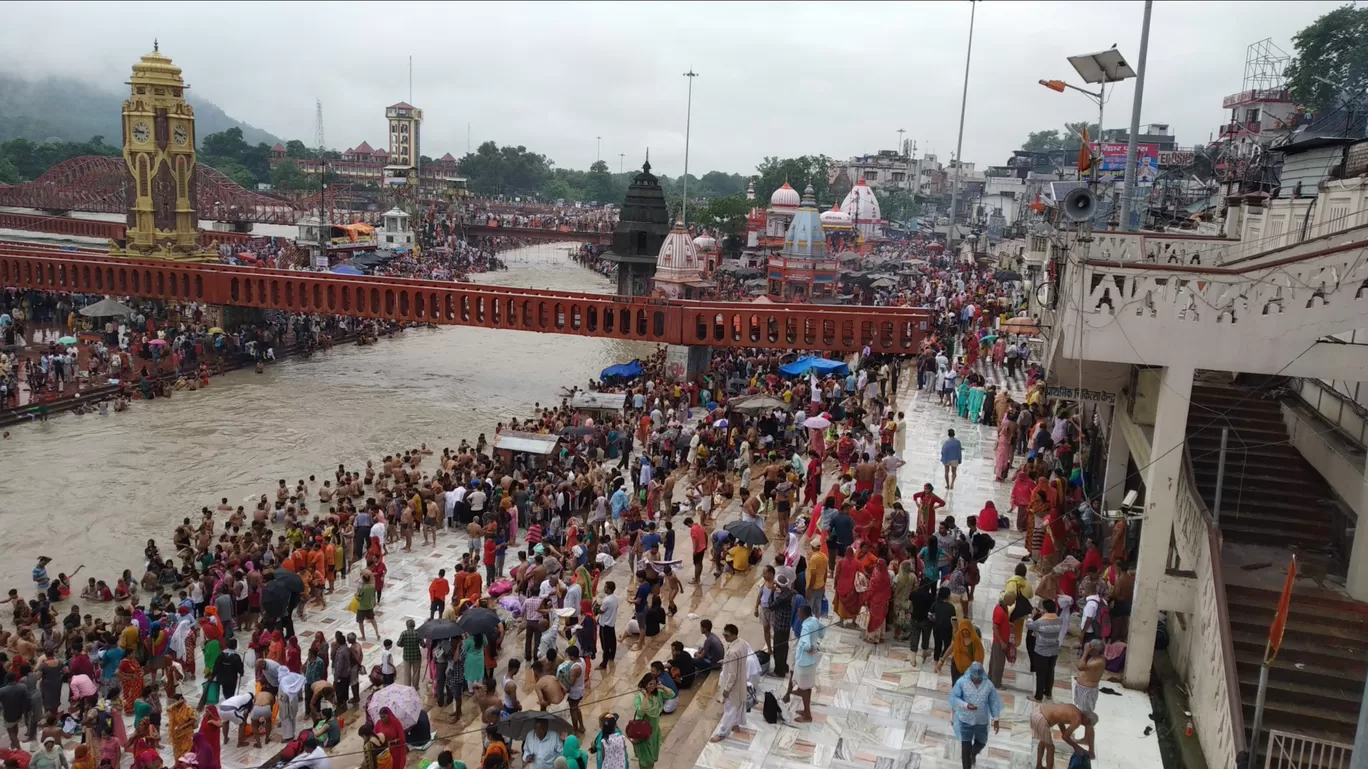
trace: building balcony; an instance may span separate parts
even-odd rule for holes
[[[1099,261],[1095,255],[1102,243],[1094,243],[1094,254],[1077,264],[1066,264],[1054,290],[1053,307],[1042,308],[1041,324],[1049,329],[1046,348],[1062,359],[1150,366],[1181,365],[1205,369],[1357,381],[1368,368],[1368,347],[1320,342],[1323,337],[1355,330],[1368,313],[1368,293],[1360,290],[1368,279],[1368,262],[1356,257],[1368,242],[1368,226],[1228,261],[1224,265]]]

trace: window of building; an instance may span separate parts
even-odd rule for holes
[[[393,243],[394,241],[394,236],[390,235],[386,235],[386,242],[389,243]]]
[[[864,181],[878,181],[878,170],[866,170],[863,175]]]
[[[1257,123],[1261,121],[1260,109],[1256,108],[1250,108],[1245,111],[1245,121],[1251,123]]]
[[[903,182],[906,176],[905,172],[895,171],[891,173],[891,180],[894,182]]]

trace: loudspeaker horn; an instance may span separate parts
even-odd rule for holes
[[[1071,222],[1082,222],[1090,220],[1093,216],[1096,208],[1096,196],[1087,188],[1081,187],[1068,192],[1063,201],[1063,216]]]

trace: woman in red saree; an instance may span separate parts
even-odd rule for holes
[[[804,503],[813,504],[821,494],[822,465],[819,453],[816,449],[809,451],[809,459],[806,469],[806,479],[804,489]]]
[[[842,473],[848,472],[853,462],[856,445],[849,432],[844,432],[836,443],[836,454]]]
[[[869,617],[865,633],[865,640],[872,643],[882,643],[892,599],[892,585],[887,562],[881,558],[876,563],[870,577],[868,590],[865,594],[865,600],[869,610]]]
[[[876,494],[870,496],[869,500],[862,509],[862,514],[857,520],[857,524],[862,519],[865,525],[857,530],[857,536],[872,546],[876,545],[881,541],[885,514],[885,510],[882,497]]]
[[[846,620],[855,620],[859,615],[862,594],[856,590],[856,577],[860,572],[860,565],[853,548],[847,548],[845,556],[838,561],[835,570],[836,613],[840,619],[840,626],[846,626]]]
[[[1026,470],[1022,468],[1016,475],[1014,484],[1012,488],[1010,500],[1016,519],[1016,526],[1019,531],[1026,531],[1028,526],[1027,521],[1027,513],[1031,500],[1031,494],[1035,484]]]
[[[279,664],[285,664],[285,646],[283,634],[280,630],[273,630],[270,634],[265,656],[268,659],[274,661]]]
[[[142,695],[145,687],[144,673],[141,665],[134,659],[126,656],[117,667],[117,676],[119,680],[121,693],[121,699],[124,714],[132,714],[136,700]]]
[[[404,767],[407,756],[407,748],[404,730],[402,724],[389,708],[381,708],[380,717],[375,723],[373,727],[376,734],[386,740],[387,746],[393,759],[393,767]]]
[[[199,769],[219,769],[221,764],[222,734],[221,717],[215,705],[210,705],[205,708],[194,744],[198,762]],[[203,740],[198,739],[202,736]]]
[[[297,636],[292,636],[286,641],[285,654],[285,666],[292,672],[297,674],[301,672],[302,666],[302,651],[299,645]]]
[[[993,533],[999,531],[999,514],[994,502],[991,500],[987,500],[984,506],[976,518],[977,530],[987,533]]]

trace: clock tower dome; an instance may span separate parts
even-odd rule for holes
[[[155,41],[153,50],[132,67],[129,99],[124,102],[122,112],[123,156],[127,170],[125,198],[127,205],[126,245],[122,248],[111,246],[111,253],[118,256],[196,261],[217,261],[216,256],[203,252],[199,244],[198,213],[196,209],[195,152],[196,135],[193,107],[186,103],[181,69],[160,53]]]

